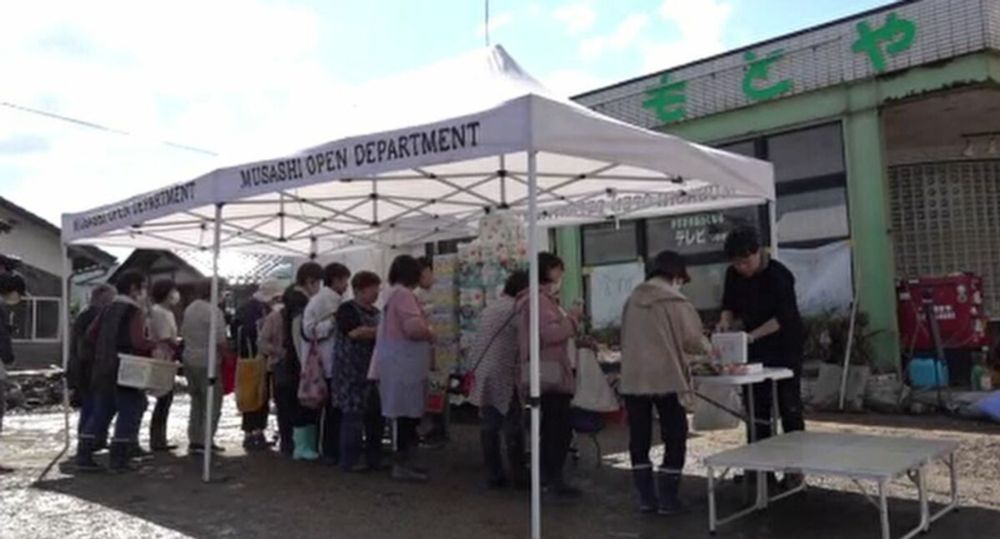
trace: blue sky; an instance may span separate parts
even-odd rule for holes
[[[203,173],[222,162],[244,157],[269,157],[278,152],[324,141],[329,128],[319,121],[358,85],[466,52],[484,44],[482,0],[378,0],[360,1],[180,0],[154,4],[129,0],[39,1],[9,7],[0,21],[0,100],[91,121],[131,133],[127,136],[107,133],[0,107],[0,194],[55,222],[62,212],[83,210]],[[525,69],[560,93],[569,95],[676,65],[886,4],[875,0],[715,0],[586,1],[491,0],[491,42],[503,44]],[[160,143],[165,140],[210,150],[219,156],[176,149]],[[401,88],[399,102],[389,106],[410,106]]]

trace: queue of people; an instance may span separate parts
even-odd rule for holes
[[[192,454],[223,449],[204,440],[217,429],[222,397],[218,373],[208,373],[208,346],[215,346],[220,357],[229,352],[231,337],[239,356],[261,358],[266,362],[266,397],[260,409],[243,410],[244,449],[264,452],[272,446],[266,436],[271,400],[277,411],[279,453],[298,461],[320,460],[350,473],[383,470],[382,446],[387,424],[393,441],[392,477],[398,481],[427,482],[430,474],[417,455],[436,338],[419,290],[428,288],[428,262],[403,254],[393,260],[384,291],[381,277],[366,270],[353,274],[342,264],[303,263],[288,289],[272,281],[263,282],[251,300],[237,310],[229,337],[222,310],[211,304],[209,282],[199,287],[179,326],[174,316],[180,300],[175,284],[168,281],[154,282],[148,311],[144,276],[126,272],[111,288],[96,288],[89,307],[74,322],[70,383],[81,409],[76,464],[82,470],[99,470],[92,454],[108,444],[112,471],[126,471],[143,452],[138,445],[139,426],[147,404],[144,392],[116,385],[119,352],[181,361],[191,397],[187,450]],[[685,510],[680,493],[688,433],[687,413],[694,396],[690,365],[692,358],[713,353],[697,311],[681,290],[690,280],[684,257],[666,250],[648,261],[646,280],[632,291],[623,308],[620,393],[627,412],[632,475],[641,512],[671,515]],[[473,378],[469,398],[480,411],[480,437],[488,487],[528,488],[524,411],[527,402],[530,347],[529,273],[517,270],[506,281],[502,295],[482,312],[478,334],[469,352]],[[731,265],[726,277],[719,330],[743,329],[750,336],[750,360],[793,368],[797,378],[778,386],[778,399],[786,431],[803,429],[801,400],[797,388],[801,362],[802,331],[791,273],[762,249],[755,230],[740,228],[729,234],[725,246]],[[572,441],[572,403],[576,387],[574,346],[590,346],[582,335],[582,307],[564,308],[558,299],[565,267],[563,261],[551,253],[539,253],[540,472],[547,497],[574,500],[583,494],[565,478],[564,467]],[[172,393],[159,396],[150,431],[151,451],[174,450],[165,433]],[[654,419],[665,447],[662,461],[655,467],[650,458]],[[771,403],[768,385],[754,387],[757,403]],[[108,443],[109,422],[117,416],[113,435]],[[211,402],[207,400],[209,383],[216,383]],[[771,434],[758,426],[757,439]]]

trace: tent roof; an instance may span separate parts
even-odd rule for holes
[[[222,205],[222,249],[286,255],[331,252],[364,245],[392,246],[474,235],[478,218],[492,211],[525,212],[528,204],[528,152],[537,151],[538,200],[541,224],[554,225],[754,204],[774,199],[773,169],[769,163],[724,152],[620,122],[553,95],[522,70],[498,45],[363,89],[365,102],[349,108],[330,124],[347,136],[285,156],[218,169],[203,176],[89,211],[62,216],[65,242],[157,248],[210,249],[215,206]]]

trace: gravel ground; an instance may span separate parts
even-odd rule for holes
[[[56,467],[39,483],[35,480],[62,447],[63,416],[47,413],[8,416],[0,443],[0,462],[16,468],[16,473],[0,477],[0,536],[4,538],[56,538],[209,537],[479,538],[526,537],[529,525],[528,496],[523,493],[486,491],[482,486],[477,430],[471,422],[456,421],[452,442],[444,448],[423,451],[433,474],[429,485],[400,485],[383,475],[347,475],[323,465],[290,462],[273,454],[245,456],[240,448],[239,418],[228,401],[218,440],[229,449],[214,468],[217,481],[207,485],[200,481],[200,462],[188,458],[183,450],[158,458],[133,475],[71,476]],[[604,465],[598,469],[593,444],[581,438],[581,461],[570,469],[575,481],[587,492],[584,499],[572,505],[545,505],[543,529],[546,537],[588,538],[705,537],[707,518],[704,471],[698,463],[704,456],[741,443],[741,429],[696,435],[691,439],[688,474],[682,493],[695,505],[690,515],[672,518],[640,516],[635,512],[627,463],[627,438],[622,427],[608,427],[599,438],[604,451]],[[948,418],[864,415],[811,416],[808,429],[955,439],[963,446],[958,456],[962,510],[936,523],[927,537],[954,539],[998,537],[1000,520],[1000,427]],[[877,514],[850,482],[810,479],[811,489],[804,495],[776,503],[768,512],[722,528],[720,538],[787,538],[848,539],[878,536]],[[909,529],[917,520],[916,489],[902,483],[890,490],[894,531]],[[173,441],[183,443],[187,406],[185,397],[177,397],[170,426]],[[939,466],[930,476],[931,502],[944,500],[949,485],[945,469]],[[727,484],[722,494],[722,510],[737,509],[742,499],[742,487]]]

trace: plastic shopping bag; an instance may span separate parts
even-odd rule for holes
[[[740,425],[741,419],[730,412],[703,398],[698,397],[694,399],[693,410],[693,430],[698,431],[708,431],[733,429]],[[699,394],[734,411],[743,411],[743,404],[736,387],[704,384],[696,389]]]

